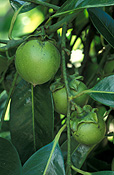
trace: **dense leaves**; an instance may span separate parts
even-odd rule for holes
[[[47,144],[52,141],[53,137],[53,124],[54,126],[53,117],[53,107],[52,103],[51,96],[48,85],[43,86],[38,86],[34,88],[34,106],[35,112],[34,110],[35,115],[35,119],[33,119],[32,114],[32,107],[31,92],[31,88],[30,84],[26,83],[25,81],[21,81],[20,83],[15,90],[12,97],[11,108],[11,113],[10,128],[12,140],[13,143],[17,149],[20,155],[22,162],[24,162],[32,155],[35,150],[33,149],[37,149]],[[35,132],[35,136],[34,137],[33,132]],[[32,121],[35,120],[35,123]]]
[[[114,107],[114,72],[113,65],[109,66],[105,72],[105,64],[110,61],[113,63],[114,59],[114,0],[56,0],[9,0],[10,3],[7,3],[8,0],[0,1],[0,57],[2,58],[0,61],[0,136],[3,138],[0,138],[0,175],[50,175],[48,174],[56,175],[76,175],[79,171],[83,174],[100,175],[114,175],[114,171],[111,171],[111,165],[114,158],[114,151],[113,147],[114,137],[113,125]],[[30,84],[26,82],[19,77],[13,80],[16,71],[15,62],[15,53],[20,43],[36,38],[43,40],[50,40],[60,51],[62,57],[60,69],[50,82],[40,85],[34,87]],[[90,146],[79,144],[72,136],[72,131],[70,127],[70,121],[71,113],[77,111],[78,115],[84,122],[82,110],[85,106],[78,106],[74,100],[73,100],[69,90],[69,75],[73,77],[75,74],[75,78],[84,76],[81,80],[89,87],[94,87],[81,93],[81,94],[85,93],[90,96],[88,103],[93,110],[97,108],[100,109],[96,112],[103,118],[104,114],[106,114],[106,123],[107,131],[104,139],[96,145]],[[60,78],[62,83],[65,84],[65,90],[67,90],[68,105],[67,116],[54,112],[53,99],[50,90],[50,84],[54,82],[56,79]],[[88,69],[88,65],[93,65],[93,68]],[[40,14],[45,17],[41,19],[39,13],[40,9]],[[39,6],[40,3],[40,8],[35,8],[35,7]],[[35,74],[37,69],[39,75],[39,71],[36,67]],[[48,52],[44,55],[47,57]],[[10,110],[6,108],[10,106]],[[99,110],[103,107],[103,111]],[[88,113],[84,113],[85,117]],[[25,12],[30,11],[30,13]],[[19,13],[24,13],[20,15]],[[74,165],[74,170],[72,169]]]

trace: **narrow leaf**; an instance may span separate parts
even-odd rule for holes
[[[82,9],[86,8],[97,7],[109,6],[114,5],[114,1],[112,0],[106,0],[108,1],[104,0],[98,0],[100,1],[96,0],[85,0],[87,1],[83,0],[67,0],[60,8],[55,15],[52,16],[54,17],[64,14],[68,13],[70,14],[74,12],[78,9]]]
[[[103,36],[108,43],[113,47],[114,47],[114,21],[112,17],[110,16],[105,12],[102,9],[98,8],[92,8],[88,9],[88,11],[90,16],[90,20],[91,19],[94,25],[100,34],[103,35]]]
[[[5,139],[0,137],[0,174],[3,175],[22,175],[22,168],[18,153],[17,152],[14,146],[9,141]]]
[[[46,165],[52,150],[54,143],[54,141],[52,142],[39,150],[34,154],[30,157],[24,165],[23,167],[23,171],[24,175],[43,175],[43,173],[45,169]],[[55,148],[52,156],[51,159],[50,163],[46,172],[47,175],[49,174],[58,175],[65,175],[65,172],[63,159],[61,151],[59,145],[57,144]]]
[[[105,105],[112,107],[114,107],[114,75],[110,75],[112,76],[109,76],[100,81],[99,83],[92,88],[90,93],[89,95],[95,100]]]

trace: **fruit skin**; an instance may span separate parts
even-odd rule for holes
[[[66,115],[67,113],[67,96],[66,92],[65,87],[62,88],[54,92],[53,91],[53,96],[55,111],[58,112],[60,114]]]
[[[85,116],[83,116],[85,117],[79,120],[81,121],[77,121],[80,119],[76,117],[78,116],[75,116],[77,119],[78,120],[74,119],[70,121],[71,129],[73,131],[73,135],[74,137],[79,143],[91,146],[92,145],[98,144],[104,137],[105,136],[106,128],[105,123],[101,116],[98,116],[95,112],[91,112],[89,113]],[[74,112],[73,116],[73,118],[75,114]]]
[[[15,65],[18,72],[22,78],[28,82],[34,84],[32,85],[42,84],[48,81],[53,78],[57,71],[60,66],[60,54],[57,48],[49,41],[42,41],[34,39],[35,40],[30,40],[27,42],[21,44],[17,49],[16,54]]]
[[[63,87],[56,90],[52,93],[53,95],[54,105],[56,113],[57,111],[60,114],[66,115],[67,113],[67,106],[68,104],[67,99],[67,95],[65,87],[63,85]],[[82,82],[78,80],[74,80],[69,83],[69,84],[71,95],[75,96],[76,95],[81,92],[85,90],[87,90],[87,89],[86,85]],[[74,102],[78,105],[82,106],[86,104],[88,100],[88,95],[86,94],[83,95],[78,97],[74,99]]]
[[[98,122],[100,123],[98,124],[90,123],[84,124],[84,123],[79,126],[78,129],[78,130],[75,136],[77,141],[80,143],[88,145],[93,145],[98,143],[104,138],[105,130],[105,124],[103,120],[102,120]]]

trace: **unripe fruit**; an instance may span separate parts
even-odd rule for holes
[[[71,129],[73,133],[74,138],[80,143],[83,144],[91,146],[90,145],[98,144],[104,137],[106,130],[106,128],[104,120],[93,111],[88,113],[85,112],[84,116],[78,116],[76,112],[73,112],[71,117],[70,126],[71,124]],[[73,120],[72,118],[73,116]]]
[[[48,81],[53,78],[57,71],[60,65],[60,54],[57,48],[49,41],[42,41],[34,39],[35,40],[30,40],[27,42],[21,44],[18,48],[16,52],[16,57],[15,62],[16,68],[21,77],[28,82],[34,84],[32,85],[42,84]]]
[[[53,97],[54,103],[55,111],[61,114],[62,114],[66,115],[67,113],[67,107],[68,103],[67,99],[67,95],[65,87],[64,86],[60,88],[58,88],[54,91],[53,91],[52,95],[53,93]],[[69,84],[71,95],[75,96],[76,95],[81,92],[85,90],[87,90],[87,89],[86,85],[82,82],[78,80],[74,79],[75,80],[72,80]],[[88,95],[86,94],[84,94],[78,97],[73,99],[76,104],[82,106],[86,104],[88,100]]]

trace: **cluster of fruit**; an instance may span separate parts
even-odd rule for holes
[[[61,57],[60,54],[59,50],[57,48],[52,42],[48,41],[43,41],[35,39],[34,39],[27,41],[19,46],[16,52],[16,57],[15,62],[16,68],[21,77],[28,82],[34,85],[39,85],[48,82],[48,81],[53,79],[60,66]],[[105,133],[105,123],[101,116],[98,116],[94,109],[93,109],[88,105],[86,105],[88,100],[88,95],[84,94],[76,98],[74,97],[81,92],[82,92],[87,89],[86,85],[82,82],[81,81],[74,78],[75,79],[70,79],[69,83],[69,87],[71,95],[74,96],[73,101],[77,105],[82,109],[81,113],[76,112],[78,111],[73,111],[71,114],[71,119],[70,123],[72,132],[74,137],[80,143],[88,145],[91,145],[99,143],[104,137]],[[67,111],[68,101],[66,90],[64,83],[58,81],[53,83],[50,87],[50,88],[52,92],[55,110],[57,113],[67,115]]]

